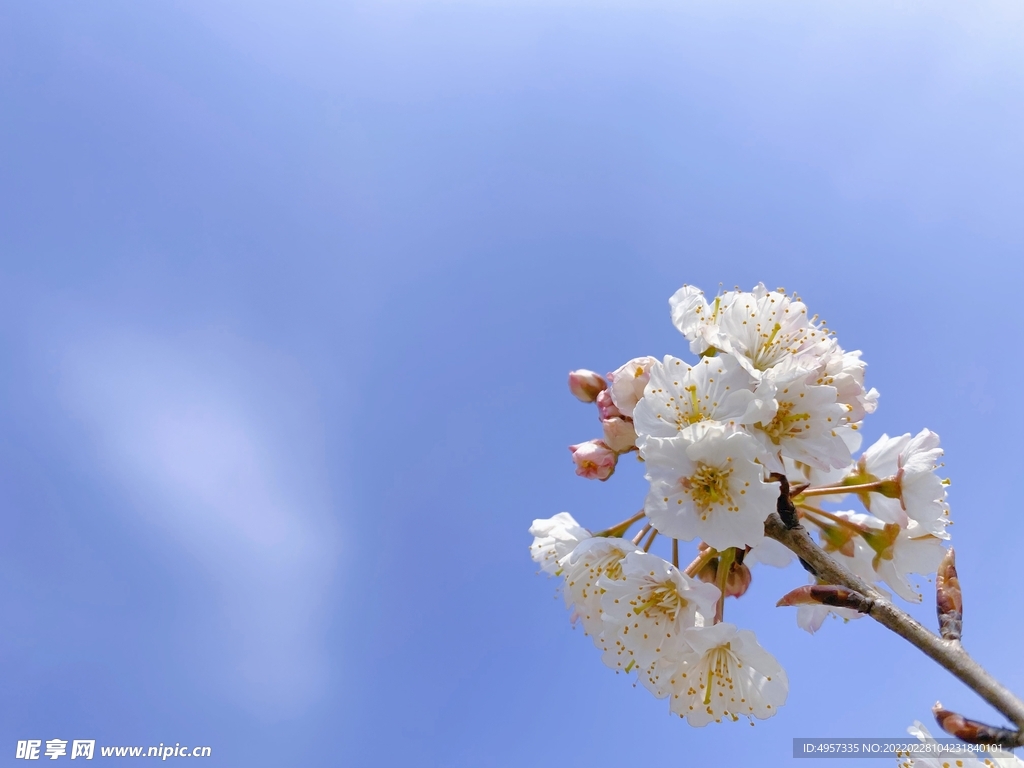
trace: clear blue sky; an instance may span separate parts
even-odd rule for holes
[[[631,462],[604,485],[575,478],[566,445],[596,436],[594,416],[564,389],[569,368],[612,369],[634,355],[686,352],[669,321],[667,299],[680,284],[786,286],[829,321],[846,349],[862,348],[882,404],[864,426],[868,439],[930,427],[943,437],[966,612],[965,645],[1009,685],[1024,693],[1020,583],[1024,210],[1024,7],[1014,2],[411,2],[197,2],[2,2],[0,19],[0,764],[12,763],[16,739],[95,738],[100,744],[210,744],[210,766],[589,766],[788,765],[793,736],[898,736],[936,700],[985,721],[1000,718],[947,674],[870,621],[828,623],[812,638],[774,600],[805,579],[799,568],[757,571],[750,593],[729,609],[789,670],[790,702],[772,721],[693,730],[606,668],[527,555],[529,521],[565,510],[595,529],[639,508],[645,481]],[[928,602],[914,614],[935,623]]]

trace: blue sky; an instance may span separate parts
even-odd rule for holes
[[[750,593],[728,608],[787,668],[792,686],[786,708],[771,721],[692,730],[646,693],[607,670],[527,555],[529,521],[566,510],[594,529],[632,514],[644,495],[642,472],[628,461],[607,484],[575,478],[566,445],[597,436],[592,413],[564,390],[569,368],[613,369],[635,355],[686,352],[668,317],[667,299],[684,281],[707,289],[765,283],[798,291],[850,349],[862,349],[882,404],[865,425],[867,439],[930,427],[943,437],[966,612],[965,646],[1015,691],[1024,691],[1020,646],[1020,463],[1024,234],[1024,12],[1017,3],[817,2],[381,2],[1,4],[0,9],[0,361],[0,754],[9,759],[19,738],[95,738],[100,744],[211,744],[211,765],[523,766],[701,765],[806,766],[789,758],[793,736],[898,736],[936,700],[985,721],[999,718],[974,695],[877,624],[830,622],[812,638],[774,600],[805,580],[799,569],[757,571]],[[913,613],[933,624],[928,602]]]

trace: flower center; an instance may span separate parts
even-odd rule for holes
[[[775,346],[776,342],[776,338],[781,330],[781,323],[775,322],[772,327],[770,333],[767,334],[763,331],[759,332],[760,342],[751,356],[751,360],[755,368],[759,370],[766,370],[774,365],[778,358],[778,348]]]
[[[810,413],[794,413],[794,403],[790,402],[779,401],[778,409],[775,416],[769,424],[762,426],[763,431],[767,434],[775,445],[779,445],[782,438],[789,437],[796,437],[810,426],[804,423],[810,420]]]
[[[706,420],[708,417],[701,407],[697,392],[697,386],[692,384],[684,388],[689,393],[689,413],[677,406],[677,414],[676,421],[678,430],[681,430],[690,425]]]
[[[623,578],[622,569],[622,558],[624,555],[620,553],[606,564],[603,569],[604,574],[611,580],[620,580]]]
[[[755,369],[762,371],[768,370],[775,365],[788,354],[795,354],[818,336],[817,331],[804,328],[796,328],[790,327],[785,330],[780,322],[774,321],[769,332],[764,331],[758,324],[758,338],[757,345],[748,355]]]
[[[726,643],[725,645],[709,650],[705,657],[707,664],[707,673],[703,703],[707,705],[711,704],[714,681],[717,676],[720,687],[733,684],[731,672],[733,657],[730,644]]]
[[[680,595],[674,583],[666,582],[647,590],[647,600],[633,609],[633,613],[637,615],[643,613],[649,617],[651,613],[657,613],[663,615],[670,623],[675,620],[688,604],[687,600]]]
[[[733,469],[725,469],[700,463],[696,472],[689,477],[683,478],[680,482],[702,514],[702,519],[706,519],[707,513],[712,505],[724,505],[731,510],[736,510],[730,491],[729,480]]]

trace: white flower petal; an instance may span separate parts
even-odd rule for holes
[[[763,469],[755,460],[761,452],[757,441],[748,434],[739,432],[727,433],[721,430],[708,430],[691,442],[685,433],[673,438],[647,438],[641,448],[651,488],[645,503],[645,511],[654,527],[663,534],[685,540],[699,538],[719,550],[734,546],[755,546],[763,537],[763,522],[774,509],[778,493],[777,485],[763,482]]]
[[[607,579],[621,578],[621,563],[627,554],[640,548],[624,538],[594,537],[583,541],[568,555],[558,562],[565,579],[564,596],[567,605],[575,608],[574,617],[582,621],[585,633],[597,639],[604,629],[601,607],[601,588],[598,582],[603,577]]]
[[[788,679],[780,664],[758,644],[752,632],[738,629],[733,624],[721,623],[714,626],[687,630],[684,635],[692,650],[681,652],[667,686],[672,690],[670,702],[672,711],[686,718],[690,725],[700,727],[712,721],[735,720],[742,716],[764,718],[774,715],[785,702],[788,694]]]
[[[692,367],[676,357],[666,356],[663,362],[656,363],[651,367],[650,378],[641,400],[633,411],[635,428],[639,436],[672,437],[696,424],[703,423],[718,423],[731,426],[748,423],[748,419],[761,418],[767,407],[762,400],[755,397],[752,377],[732,358],[703,358]]]
[[[573,551],[579,542],[590,537],[590,532],[580,526],[568,512],[562,512],[548,519],[535,519],[528,532],[535,537],[530,549],[532,559],[539,564],[544,572],[553,575],[559,570],[558,561]]]
[[[721,593],[717,587],[690,578],[674,566],[661,558],[641,551],[628,554],[621,563],[621,579],[602,579],[599,583],[602,589],[601,604],[607,635],[612,635],[642,668],[647,668],[660,657],[679,650],[684,630],[695,626],[696,611],[712,614]]]

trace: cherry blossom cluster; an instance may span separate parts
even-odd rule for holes
[[[688,342],[691,363],[675,356],[634,358],[605,376],[583,369],[569,374],[569,389],[580,401],[595,404],[603,436],[570,447],[578,476],[608,481],[625,455],[637,454],[650,486],[640,512],[607,530],[591,533],[566,512],[533,522],[531,555],[545,572],[562,578],[564,599],[611,669],[630,674],[692,725],[774,715],[788,696],[786,671],[749,631],[724,621],[725,598],[745,595],[755,563],[785,567],[795,556],[765,533],[765,520],[778,506],[781,491],[800,522],[818,533],[822,547],[868,582],[882,584],[907,601],[921,601],[909,574],[932,575],[943,558],[949,520],[945,483],[936,473],[942,453],[937,435],[927,430],[892,438],[884,435],[859,456],[862,420],[877,408],[878,392],[865,387],[861,353],[843,351],[832,332],[795,296],[757,286],[751,291],[728,291],[708,300],[700,290],[686,285],[670,298],[671,320]],[[861,615],[854,609],[794,598],[799,626],[814,633],[830,612],[846,619]],[[658,535],[671,541],[671,560],[650,552]],[[680,542],[695,542],[694,560],[682,568],[679,561]],[[640,525],[639,534],[626,536],[633,525]],[[850,502],[862,509],[837,509]]]

